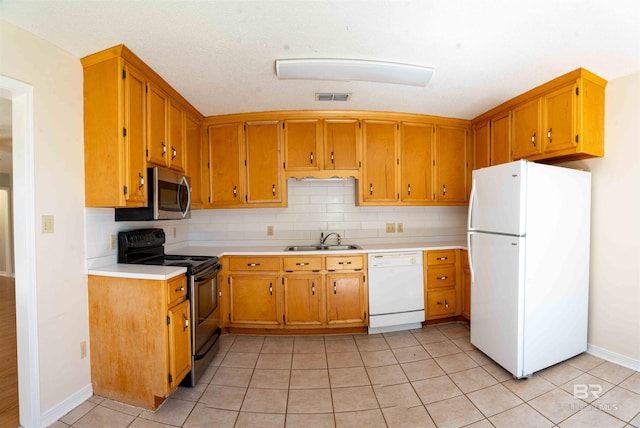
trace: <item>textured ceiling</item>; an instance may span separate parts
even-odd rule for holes
[[[131,1],[5,0],[0,3],[0,17],[47,40],[80,57],[123,42],[161,75],[205,116],[252,111],[303,109],[359,109],[421,113],[470,119],[526,90],[578,67],[584,67],[609,80],[640,71],[640,2],[636,0],[540,0],[536,1],[490,0],[290,0]],[[435,67],[435,76],[426,88],[366,82],[282,81],[275,77],[274,60],[280,58],[324,58],[364,59],[405,63]],[[319,102],[314,99],[315,92],[352,92],[352,100],[347,102]]]

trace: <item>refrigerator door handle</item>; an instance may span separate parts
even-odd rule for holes
[[[475,178],[472,182],[472,188],[470,193],[469,202],[468,216],[467,227],[469,231],[473,230],[472,227],[472,214],[476,191],[476,183]]]
[[[474,273],[472,252],[471,241],[471,236],[474,232],[469,231],[468,233],[467,231],[467,254],[469,265],[471,279],[471,283],[475,282],[474,281]]]

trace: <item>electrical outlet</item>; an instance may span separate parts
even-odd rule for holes
[[[110,235],[110,249],[112,250],[116,250],[117,243],[116,239],[116,235],[112,235],[114,234]]]
[[[274,227],[272,225],[268,225],[270,226],[267,226],[267,236],[273,236],[274,234]]]
[[[398,233],[402,233],[403,231],[403,223],[397,223],[396,225],[396,229]]]
[[[50,234],[54,233],[54,216],[52,215],[43,215],[42,218],[42,233],[45,234]]]
[[[396,229],[395,223],[386,223],[386,232],[389,233],[395,233]]]
[[[87,346],[86,341],[81,341],[80,344],[80,358],[82,359],[86,358],[87,354]]]

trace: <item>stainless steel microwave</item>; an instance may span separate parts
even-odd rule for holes
[[[164,168],[156,167],[147,169],[148,191],[148,206],[139,208],[115,208],[115,221],[140,221],[161,220],[190,218],[191,214],[191,197],[190,178],[180,173]]]

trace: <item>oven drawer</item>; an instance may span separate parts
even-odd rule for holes
[[[186,275],[180,275],[167,280],[168,294],[168,306],[170,307],[179,302],[185,299],[187,294],[187,290]]]
[[[280,257],[252,256],[231,256],[229,259],[229,271],[280,271]]]

